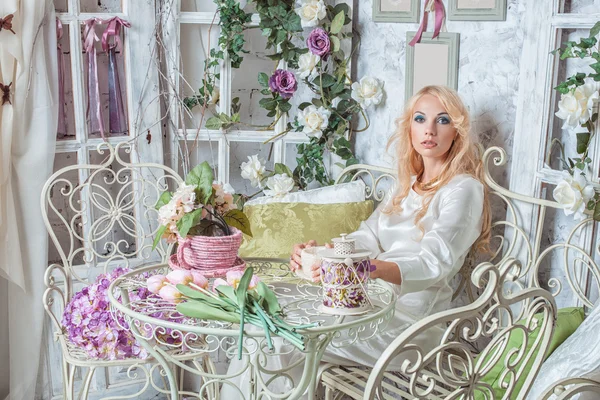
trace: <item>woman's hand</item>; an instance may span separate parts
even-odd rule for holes
[[[316,263],[311,266],[311,275],[310,277],[313,282],[318,283],[320,282],[321,278],[321,265],[320,263]],[[327,248],[333,248],[333,245],[330,243],[326,243],[325,246]]]
[[[297,244],[293,246],[293,250],[290,259],[290,268],[294,273],[301,268],[301,253],[303,249],[312,247],[317,245],[316,240],[310,240],[306,243]]]

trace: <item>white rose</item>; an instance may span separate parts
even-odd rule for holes
[[[187,213],[195,209],[195,186],[182,183],[173,196],[171,201],[175,202],[175,206]]]
[[[598,103],[600,95],[600,83],[596,82],[591,79],[586,79],[586,83],[583,85],[578,87],[575,91],[579,93],[579,100],[584,111],[582,117],[583,121],[580,121],[583,125],[591,116],[592,111],[596,103]]]
[[[585,84],[576,88],[572,93],[562,94],[561,99],[558,105],[559,111],[554,114],[565,121],[562,127],[563,129],[568,128],[574,129],[587,122],[590,118],[594,107],[600,98],[600,84],[592,80],[588,79]]]
[[[303,0],[300,6],[294,10],[301,17],[301,26],[304,28],[317,26],[318,22],[326,16],[326,8],[323,0]]]
[[[241,174],[242,178],[250,180],[253,187],[259,188],[263,188],[262,180],[264,179],[265,167],[265,161],[258,158],[258,155],[254,155],[252,156],[248,156],[248,161],[241,164]]]
[[[352,85],[352,98],[358,102],[363,108],[365,108],[371,105],[376,105],[380,103],[383,97],[382,83],[377,78],[369,77],[364,77],[358,82],[354,82]]]
[[[320,61],[320,57],[309,52],[304,54],[299,57],[298,64],[299,66],[298,71],[298,75],[302,78],[307,78],[311,79],[315,77],[318,73],[316,67],[319,61]]]
[[[322,131],[327,128],[331,111],[328,110],[321,106],[317,110],[317,106],[312,105],[299,112],[298,119],[299,124],[304,126],[303,132],[308,136],[320,139],[323,133]]]
[[[266,185],[270,189],[264,189],[265,196],[280,197],[288,193],[293,189],[294,185],[294,180],[286,174],[277,174],[272,176],[267,179]]]
[[[586,208],[587,202],[593,198],[595,191],[592,185],[588,184],[587,179],[581,173],[577,172],[572,177],[567,171],[563,171],[563,179],[556,187],[553,192],[553,197],[562,207],[566,216],[573,214],[576,218],[581,219],[585,218],[584,212]]]

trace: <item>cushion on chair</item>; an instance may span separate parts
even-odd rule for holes
[[[543,364],[527,398],[532,400],[536,399],[549,387],[559,380],[569,377],[586,377],[598,380],[600,376],[600,307],[596,306],[593,311],[585,320],[572,336],[563,342]],[[592,398],[597,399],[597,395],[593,394],[581,395],[580,400]]]
[[[373,211],[373,200],[359,202],[334,204],[284,203],[276,203],[244,206],[244,211],[249,219],[252,231],[254,237],[245,236],[239,251],[241,257],[289,258],[294,244],[305,242],[312,239],[322,244],[343,233],[349,233],[354,231],[359,227],[360,223],[368,218]]]
[[[557,320],[546,358],[571,335],[582,323],[584,319],[584,310],[580,307],[560,308],[557,313]],[[505,369],[505,360],[511,349],[520,348],[524,338],[521,330],[511,332],[509,336],[508,343],[503,353],[496,364],[492,368],[481,380],[491,385],[497,399],[501,399],[504,394],[505,390],[500,387],[500,378]],[[531,368],[535,357],[532,356],[526,366],[524,372],[516,383],[512,393],[515,395],[521,390],[523,383]],[[540,326],[527,335],[528,337],[526,352],[528,353],[539,334]],[[481,400],[485,399],[485,395],[481,392],[477,391],[474,396],[475,400]],[[524,325],[527,321],[519,320],[516,325]],[[522,367],[520,363],[514,368],[517,370]]]
[[[360,180],[351,182],[338,184],[304,191],[293,192],[279,197],[273,197],[265,196],[250,200],[246,202],[246,206],[261,204],[280,203],[304,203],[323,204],[360,202],[365,200],[365,183]]]

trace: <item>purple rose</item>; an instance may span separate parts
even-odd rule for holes
[[[324,29],[320,28],[315,28],[309,35],[307,42],[308,49],[315,55],[325,58],[330,53],[331,47],[331,43],[329,37],[327,33]]]
[[[297,82],[295,77],[293,73],[289,71],[281,69],[277,69],[269,79],[269,87],[272,92],[279,93],[282,97],[287,99],[292,97],[297,89]]]

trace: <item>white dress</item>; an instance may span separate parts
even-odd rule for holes
[[[373,366],[387,346],[405,329],[426,316],[449,308],[453,290],[450,281],[460,269],[472,245],[481,233],[484,193],[483,184],[469,175],[458,175],[435,194],[425,215],[420,221],[424,232],[415,225],[414,218],[423,198],[412,189],[402,203],[402,212],[398,214],[389,214],[381,212],[392,197],[387,197],[367,220],[361,224],[358,230],[348,236],[356,239],[357,247],[370,250],[374,259],[397,263],[402,277],[402,284],[395,286],[398,299],[394,316],[385,332],[368,340],[340,348],[330,346],[326,349],[323,360],[340,364]],[[422,348],[433,348],[441,338],[428,330],[428,335],[415,339]],[[276,364],[287,365],[295,359],[295,355],[290,355],[285,359],[277,360]],[[394,360],[392,367],[400,365],[401,360]],[[235,370],[235,360],[230,367],[230,371]],[[295,381],[299,380],[300,369],[297,376],[292,376]],[[280,390],[290,390],[285,384]]]

